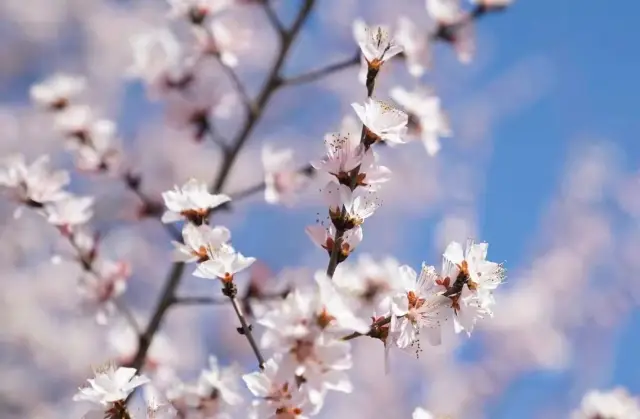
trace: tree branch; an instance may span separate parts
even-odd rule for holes
[[[387,325],[391,322],[391,316],[387,316],[373,323],[370,329],[367,333],[362,333],[354,332],[351,334],[343,337],[342,340],[345,341],[351,340],[361,336],[368,336],[373,337],[375,335],[380,333],[380,328]]]
[[[277,15],[270,2],[270,0],[262,0],[262,5],[266,15],[269,21],[280,37],[280,38],[284,37],[286,32],[285,29]]]
[[[360,51],[358,50],[356,54],[351,57],[319,69],[313,70],[307,73],[292,77],[283,79],[280,83],[285,86],[291,86],[315,81],[328,75],[359,64],[360,62]]]
[[[228,154],[221,165],[210,189],[214,193],[221,193],[228,179],[231,169],[239,153],[263,114],[264,108],[280,85],[280,72],[290,49],[304,23],[312,10],[315,0],[305,0],[297,15],[291,28],[284,34],[276,60],[268,75],[266,80],[253,106],[254,112],[250,112],[244,125],[233,141]],[[184,263],[174,263],[168,275],[150,321],[145,331],[139,338],[138,350],[131,364],[132,368],[140,369],[144,363],[150,345],[162,322],[164,315],[175,299],[175,291],[180,283],[184,268]],[[256,344],[250,340],[250,344]]]
[[[252,333],[252,329],[247,323],[245,318],[235,297],[229,296],[231,302],[235,312],[241,324],[242,333],[247,339],[258,361],[259,367],[260,369],[264,369],[265,361],[255,340]]]

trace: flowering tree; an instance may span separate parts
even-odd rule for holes
[[[470,239],[463,243],[453,241],[444,248],[442,262],[413,268],[390,258],[383,260],[353,256],[367,237],[364,226],[383,203],[385,185],[403,168],[382,165],[386,154],[411,142],[421,141],[430,159],[442,149],[439,140],[455,132],[433,87],[427,87],[428,70],[434,65],[434,46],[440,44],[450,47],[462,64],[471,61],[475,53],[473,28],[481,18],[509,9],[510,0],[477,0],[465,7],[455,0],[427,0],[419,14],[378,25],[359,19],[353,22],[352,52],[344,60],[328,63],[314,58],[314,68],[290,76],[288,66],[297,43],[321,2],[306,0],[290,3],[275,0],[170,0],[156,27],[130,37],[134,60],[126,74],[143,82],[149,100],[163,104],[169,129],[180,132],[194,149],[214,153],[212,179],[189,173],[190,158],[177,156],[185,174],[160,183],[128,154],[117,125],[81,99],[92,84],[80,75],[60,71],[31,87],[30,96],[73,158],[77,178],[92,176],[120,184],[139,201],[127,216],[129,223],[153,220],[167,233],[156,240],[173,244],[173,262],[166,277],[152,280],[161,287],[157,296],[146,293],[142,299],[126,297],[135,286],[135,268],[104,250],[103,234],[94,223],[95,198],[70,192],[70,172],[56,168],[47,154],[30,160],[19,153],[6,158],[0,172],[0,181],[17,217],[41,216],[32,222],[58,232],[66,248],[51,259],[75,272],[83,310],[98,324],[96,342],[106,338],[118,353],[100,367],[75,396],[82,417],[109,418],[302,418],[331,412],[332,393],[352,393],[356,385],[349,372],[359,360],[353,354],[355,342],[367,340],[389,376],[395,374],[393,364],[403,351],[419,356],[471,335],[477,324],[492,321],[495,291],[506,279],[503,265],[487,259],[488,244]],[[292,148],[261,144],[262,169],[236,167],[281,91],[328,79],[336,73],[359,66],[360,99],[353,103],[340,128],[325,127],[324,153],[297,164]],[[323,199],[317,223],[305,228],[310,240],[327,255],[322,269],[291,271],[274,278],[266,272],[259,253],[248,255],[241,245],[232,242],[232,230],[221,222],[253,196],[262,194],[268,204],[285,208],[296,205],[302,196],[315,203],[314,194]],[[204,305],[229,306],[235,320],[215,317],[206,321],[245,340],[241,352],[250,348],[256,362],[246,368],[221,362],[224,357],[211,355],[196,381],[185,380],[171,361],[182,337],[163,334],[163,325],[177,309]],[[639,416],[637,404],[620,391],[611,395],[587,394],[579,418],[629,418]],[[277,42],[262,60],[270,63],[256,90],[244,69],[243,52],[260,41],[260,32],[250,33],[252,19],[262,19]],[[257,183],[230,187],[234,171],[263,172],[265,177]],[[405,71],[415,88],[385,87],[398,71]],[[210,280],[192,295],[180,290],[188,276]],[[434,417],[425,408],[410,406],[414,418]],[[131,303],[137,300],[150,309],[145,314]],[[62,417],[69,417],[69,406],[57,406]],[[344,411],[353,416],[359,406],[348,404]],[[22,406],[19,414],[44,414]],[[52,418],[59,413],[48,407],[43,411]],[[153,182],[164,192],[154,194]],[[304,103],[320,100],[310,95]]]

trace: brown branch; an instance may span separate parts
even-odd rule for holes
[[[351,57],[319,69],[313,70],[307,73],[292,77],[283,79],[281,83],[286,86],[290,86],[299,84],[312,82],[322,78],[328,75],[342,70],[359,64],[361,54],[359,49],[356,54]]]
[[[261,0],[263,8],[268,19],[271,24],[281,38],[282,38],[286,35],[286,31],[280,20],[277,15],[270,2],[270,0]]]
[[[228,195],[231,197],[231,202],[235,202],[242,199],[249,197],[257,193],[264,191],[266,187],[266,183],[263,181],[259,183],[241,191],[234,193]],[[316,170],[310,165],[312,164],[308,164],[296,170],[297,173],[306,175],[307,176],[312,176]]]
[[[380,328],[387,325],[391,322],[391,316],[387,316],[373,323],[368,332],[363,334],[364,333],[354,332],[349,335],[343,337],[342,340],[346,341],[354,339],[358,337],[365,336],[374,337],[380,334]]]
[[[230,301],[226,298],[219,298],[207,296],[179,296],[173,298],[172,304],[179,305],[224,305]],[[242,300],[252,299],[260,301],[267,300],[282,300],[285,296],[283,292],[279,292],[272,294],[261,294],[254,297],[242,297]]]
[[[290,29],[285,31],[275,63],[271,69],[263,86],[254,103],[253,109],[248,115],[244,125],[233,141],[228,154],[221,165],[210,189],[214,193],[221,193],[227,181],[233,165],[240,151],[246,142],[264,112],[265,107],[273,94],[281,84],[280,73],[291,46],[309,15],[316,0],[305,0],[296,17]],[[165,314],[175,300],[175,292],[179,284],[185,267],[184,263],[179,262],[172,265],[150,321],[144,333],[140,336],[137,352],[130,366],[138,370],[142,367],[153,338],[159,329]]]
[[[231,67],[223,62],[221,58],[220,54],[215,54],[216,59],[223,70],[232,82],[233,85],[237,92],[240,97],[243,104],[246,108],[248,113],[253,113],[253,106],[251,98],[247,92],[245,87],[235,70]]]

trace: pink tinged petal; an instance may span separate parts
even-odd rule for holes
[[[356,247],[362,242],[363,238],[363,231],[360,225],[346,232],[343,238],[343,248],[345,244],[348,246],[347,249],[349,253],[355,250]]]
[[[326,204],[328,205],[331,211],[336,211],[340,210],[342,204],[341,195],[341,189],[339,184],[335,182],[329,182],[323,190],[323,194],[325,199]]]
[[[309,226],[305,228],[306,233],[310,238],[312,242],[321,248],[325,249],[327,244],[327,240],[329,237],[327,229],[322,226],[318,225],[312,225],[314,226]]]

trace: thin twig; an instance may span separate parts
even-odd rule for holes
[[[269,21],[278,34],[281,38],[285,36],[286,31],[272,6],[270,0],[262,0],[262,5],[266,15]]]
[[[307,73],[283,79],[280,83],[284,86],[291,86],[315,81],[328,75],[342,70],[360,64],[360,50],[355,55],[351,57],[327,66],[319,69],[313,70]]]
[[[226,304],[230,301],[226,298],[219,298],[207,296],[178,296],[173,299],[172,304],[179,305],[221,305]],[[268,300],[282,300],[284,296],[282,291],[277,293],[262,293],[254,297],[249,297],[248,299],[263,301]],[[248,298],[243,296],[242,300],[246,300]]]
[[[242,199],[252,196],[257,193],[264,191],[266,187],[265,180],[239,192],[228,194],[231,198],[231,202],[235,202]],[[315,170],[311,164],[308,164],[296,170],[296,173],[302,174],[308,176],[312,176]]]
[[[346,341],[354,339],[358,337],[365,336],[372,336],[379,332],[380,327],[387,325],[391,322],[391,315],[381,319],[373,323],[368,332],[364,333],[354,332],[349,335],[343,337],[342,340]]]
[[[263,357],[257,344],[253,336],[251,327],[247,323],[245,318],[235,297],[229,297],[235,312],[241,324],[242,333],[247,339],[258,361],[259,367],[260,369],[264,369],[265,362]]]
[[[252,101],[237,73],[233,68],[222,61],[220,54],[215,54],[216,59],[233,84],[245,107],[250,114],[254,112]]]
[[[249,113],[246,122],[232,143],[233,145],[223,163],[220,167],[210,190],[215,193],[219,193],[223,190],[232,167],[240,151],[263,114],[266,105],[279,86],[280,72],[292,44],[310,13],[316,0],[305,0],[293,24],[283,38],[277,58],[255,102],[255,112]],[[139,370],[143,364],[152,341],[160,326],[167,310],[171,307],[175,295],[175,291],[180,283],[185,265],[181,262],[173,264],[165,282],[151,319],[144,333],[140,336],[138,349],[130,366]]]
[[[128,322],[138,337],[142,331],[135,317],[132,312],[126,304],[122,301],[118,299],[114,298],[113,300],[114,304],[118,310]]]

